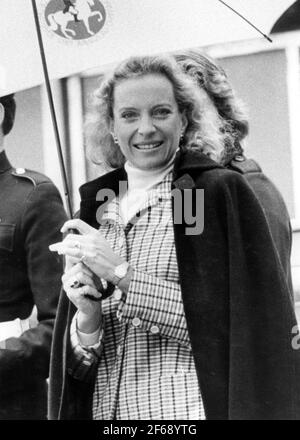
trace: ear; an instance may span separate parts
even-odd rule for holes
[[[2,126],[4,120],[5,112],[5,111],[4,107],[2,103],[0,103],[0,126]]]
[[[184,111],[181,115],[182,125],[182,131],[184,132],[186,129],[188,124],[188,120]]]

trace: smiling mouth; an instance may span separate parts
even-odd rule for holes
[[[163,144],[163,141],[159,141],[161,142],[152,143],[142,144],[133,144],[133,146],[139,150],[151,150],[155,149],[159,147]]]

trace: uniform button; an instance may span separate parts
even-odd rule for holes
[[[122,296],[122,291],[118,289],[116,291],[115,289],[114,297],[117,301],[121,300]]]
[[[15,172],[17,172],[15,173],[21,175],[24,174],[26,172],[24,168],[16,168]]]
[[[136,317],[134,319],[133,317],[132,324],[134,327],[139,327],[141,325],[141,321],[140,318]]]
[[[84,361],[83,359],[83,364],[87,366],[91,366],[92,362],[93,361],[89,360],[85,359]]]
[[[158,334],[160,331],[159,327],[155,325],[153,325],[152,327],[151,325],[150,332],[153,334]]]

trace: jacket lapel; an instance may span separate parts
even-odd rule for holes
[[[107,201],[106,197],[102,200],[99,196],[99,190],[103,189],[112,190],[116,196],[119,194],[119,182],[123,181],[127,181],[127,174],[124,168],[119,168],[81,186],[79,190],[81,196],[80,213],[80,218],[87,223],[93,227],[97,228],[99,227],[99,223],[97,219],[97,213],[100,206]]]
[[[194,178],[198,178],[199,174],[203,172],[218,168],[222,169],[224,167],[211,159],[206,155],[196,150],[188,150],[183,152],[178,152],[175,158],[173,174],[173,180],[174,186],[180,189],[186,189],[195,187]],[[185,176],[182,180],[182,178],[185,174]],[[187,177],[188,174],[191,177]]]

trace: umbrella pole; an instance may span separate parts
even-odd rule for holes
[[[61,173],[63,182],[64,194],[66,201],[67,208],[69,216],[72,220],[73,215],[69,189],[67,179],[66,171],[63,157],[61,144],[55,110],[51,88],[48,72],[47,64],[45,54],[41,32],[36,3],[36,0],[32,0],[32,4],[39,46],[45,80],[47,93],[50,109],[52,122],[54,130],[56,145],[58,154]]]

